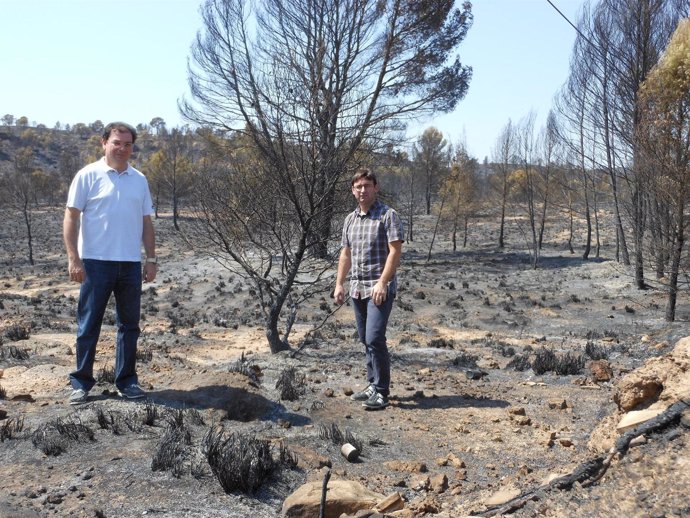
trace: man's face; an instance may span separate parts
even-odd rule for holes
[[[102,142],[107,164],[119,170],[123,169],[126,165],[133,152],[133,148],[132,135],[128,132],[124,132],[113,130],[110,135],[107,141]]]
[[[367,209],[373,204],[379,191],[379,186],[370,180],[365,178],[357,179],[352,187],[352,192],[360,207]]]

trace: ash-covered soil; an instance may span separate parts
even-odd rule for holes
[[[308,480],[322,480],[324,463],[331,465],[332,479],[355,480],[379,494],[401,493],[409,516],[460,517],[490,511],[492,498],[502,491],[525,494],[607,452],[622,412],[614,401],[619,381],[648,363],[669,358],[677,341],[688,334],[690,311],[686,292],[680,295],[676,323],[664,322],[665,293],[660,289],[636,290],[627,269],[614,260],[613,243],[604,242],[600,256],[586,261],[570,253],[554,228],[538,269],[533,270],[517,229],[509,228],[507,249],[497,250],[493,221],[474,222],[467,248],[451,253],[447,234],[437,237],[430,262],[426,260],[433,221],[421,218],[414,243],[406,243],[399,275],[400,290],[388,329],[393,381],[390,408],[368,413],[348,396],[365,385],[362,347],[356,342],[352,309],[344,305],[299,350],[300,338],[335,308],[327,292],[299,311],[293,338],[293,351],[271,355],[264,336],[256,294],[245,280],[185,248],[166,217],[155,221],[161,264],[156,282],[144,286],[138,375],[149,396],[145,401],[123,402],[108,379],[114,364],[114,307],[107,310],[95,368],[101,379],[87,405],[69,406],[68,374],[73,368],[77,285],[69,283],[60,234],[61,208],[36,214],[35,266],[28,265],[19,219],[0,230],[0,371],[0,438],[0,517],[58,516],[277,517],[285,498]],[[688,430],[681,422],[650,435],[612,463],[602,479],[591,485],[574,484],[570,489],[543,491],[513,512],[515,516],[594,517],[626,512],[626,516],[690,516]],[[288,451],[271,476],[255,490],[226,492],[207,459],[210,431],[221,429],[247,443],[268,441],[275,458]],[[574,373],[536,372],[530,366],[544,350],[570,360]],[[351,436],[363,450],[355,463],[340,455],[340,442],[332,440],[334,430]],[[611,380],[596,379],[591,353],[601,355],[611,368]],[[286,371],[302,393],[294,400],[280,399]]]

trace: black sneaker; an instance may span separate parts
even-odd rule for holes
[[[144,398],[147,394],[136,384],[134,384],[129,386],[122,389],[118,389],[118,392],[121,397],[127,399],[137,399]]]
[[[376,391],[373,385],[369,385],[367,388],[361,391],[353,393],[350,398],[355,401],[366,401],[372,397],[376,392]]]
[[[375,392],[372,396],[363,403],[362,406],[367,409],[375,410],[382,409],[386,408],[389,404],[387,397],[377,392]]]

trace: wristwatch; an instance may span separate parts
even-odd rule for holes
[[[150,263],[157,264],[157,257],[147,257],[146,259],[146,263]]]

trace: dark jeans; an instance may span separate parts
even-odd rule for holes
[[[78,327],[76,345],[76,354],[77,370],[69,374],[73,388],[89,391],[94,385],[93,366],[104,313],[111,294],[115,294],[117,333],[116,341],[115,384],[120,390],[138,382],[136,371],[136,355],[137,341],[140,334],[140,308],[142,276],[141,262],[122,262],[85,259],[83,262],[86,278],[81,286],[77,315]]]
[[[364,345],[365,349],[367,376],[368,382],[375,387],[377,391],[385,396],[389,396],[390,380],[390,358],[386,340],[386,327],[391,312],[395,294],[389,292],[386,301],[380,305],[375,305],[372,298],[360,299],[352,299],[359,338]]]

